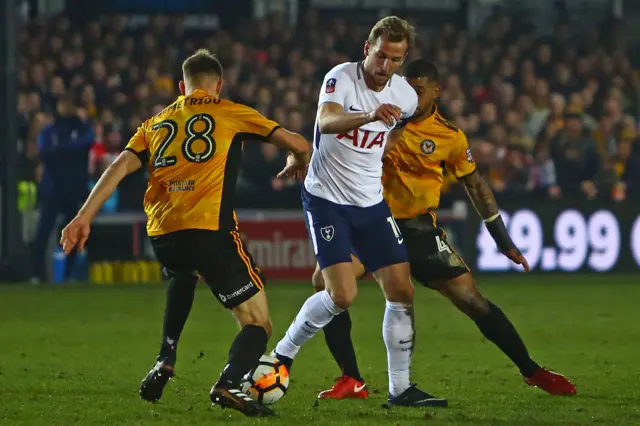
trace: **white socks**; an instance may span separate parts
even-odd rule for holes
[[[321,291],[308,298],[297,315],[295,319],[288,329],[285,336],[279,341],[275,349],[277,354],[293,359],[296,355],[303,343],[311,339],[316,333],[330,322],[334,316],[344,311],[336,305],[326,291]]]
[[[396,397],[410,387],[410,368],[414,337],[413,310],[413,306],[398,302],[391,302],[387,301],[386,306],[383,324],[383,338],[387,349],[389,384],[389,394]]]

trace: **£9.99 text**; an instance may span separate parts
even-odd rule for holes
[[[622,230],[620,220],[610,210],[602,209],[586,214],[576,209],[562,210],[547,223],[543,224],[540,215],[530,209],[521,209],[509,214],[504,211],[500,211],[513,241],[526,257],[532,269],[546,271],[557,271],[570,272],[584,269],[596,272],[604,272],[612,270],[618,262],[622,253],[628,249],[632,255],[636,266],[640,266],[640,216],[636,216],[630,229]],[[494,241],[486,229],[485,225],[481,222],[476,241],[477,253],[476,267],[480,271],[495,271],[522,270],[520,266],[514,264],[498,251]],[[545,229],[549,229],[545,240]],[[622,238],[626,233],[630,238]]]

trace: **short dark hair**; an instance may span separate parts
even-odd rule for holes
[[[222,79],[223,71],[222,66],[216,55],[205,49],[199,49],[184,61],[182,66],[182,70],[185,77],[196,77],[199,75],[214,75]]]
[[[410,78],[414,78],[427,77],[430,81],[434,82],[438,82],[439,77],[439,73],[437,68],[435,64],[425,59],[417,59],[412,61],[406,66],[405,73],[405,77]]]
[[[393,42],[399,42],[406,40],[409,48],[413,46],[415,38],[415,29],[407,21],[395,16],[388,16],[378,21],[371,30],[368,38],[369,44],[375,44],[380,37],[387,37],[387,40]]]

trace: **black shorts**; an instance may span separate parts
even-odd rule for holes
[[[423,215],[410,219],[395,219],[401,231],[407,249],[412,276],[422,284],[428,287],[435,281],[450,280],[471,271],[462,259],[451,246],[447,243],[445,231],[436,225],[435,214],[429,212]]]
[[[164,268],[169,277],[192,276],[198,274],[203,277],[213,293],[226,308],[231,309],[246,301],[263,289],[265,282],[260,270],[254,262],[252,257],[245,249],[238,232],[215,231],[192,229],[174,232],[164,235],[151,237],[151,241],[155,255]]]

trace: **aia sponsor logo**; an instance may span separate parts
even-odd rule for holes
[[[358,148],[371,149],[378,147],[382,148],[386,137],[387,132],[379,132],[360,129],[356,129],[349,132],[340,134],[335,137],[339,140],[346,139],[351,141],[353,146]]]

